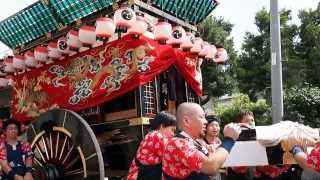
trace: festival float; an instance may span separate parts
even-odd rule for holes
[[[219,3],[213,0],[190,0],[186,1],[172,0],[123,1],[119,0],[40,0],[2,21],[0,25],[0,40],[14,51],[14,57],[9,56],[0,61],[0,97],[1,118],[11,117],[29,126],[25,137],[30,143],[35,154],[34,163],[34,173],[37,178],[45,180],[66,179],[97,179],[125,177],[135,151],[140,141],[148,130],[148,125],[157,112],[164,110],[174,113],[178,105],[183,102],[192,102],[199,103],[202,89],[201,62],[206,61],[222,64],[228,59],[227,53],[223,48],[217,49],[213,42],[207,42],[198,36],[196,25],[209,15]]]

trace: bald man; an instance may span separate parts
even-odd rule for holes
[[[233,123],[229,124],[224,127],[224,140],[214,153],[209,153],[207,149],[195,140],[204,137],[206,128],[206,123],[205,114],[201,106],[195,103],[181,103],[177,110],[177,125],[179,130],[177,134],[174,138],[170,139],[165,149],[163,157],[163,171],[164,179],[169,180],[183,179],[190,180],[208,180],[209,176],[210,175],[216,174],[226,159],[241,131],[240,125]]]

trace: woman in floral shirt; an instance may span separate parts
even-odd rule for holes
[[[146,180],[150,179],[155,180],[161,180],[162,176],[162,158],[166,143],[167,143],[167,138],[170,138],[174,136],[176,128],[176,120],[175,116],[167,112],[162,111],[156,116],[154,120],[151,121],[151,127],[152,131],[147,134],[140,144],[135,157],[132,162],[129,172],[128,176],[128,180]]]
[[[6,120],[3,125],[5,137],[0,144],[0,164],[4,173],[2,177],[3,180],[33,180],[32,173],[31,175],[32,169],[32,163],[33,153],[30,145],[26,142],[18,140],[18,136],[20,133],[20,124],[13,120]]]

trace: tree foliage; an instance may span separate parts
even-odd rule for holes
[[[311,86],[307,84],[306,83],[304,87],[294,87],[288,90],[285,97],[285,103],[286,107],[285,114],[285,118],[289,120],[295,121],[299,121],[309,125],[313,127],[319,127],[320,125],[320,88]]]
[[[254,33],[248,32],[246,33],[244,42],[242,46],[242,51],[238,59],[234,63],[234,68],[233,70],[236,75],[240,92],[247,93],[251,99],[255,100],[259,97],[267,98],[267,101],[271,99],[270,95],[271,77],[270,38],[270,13],[265,9],[263,9],[257,13],[255,19],[255,23],[257,27],[258,33]],[[290,10],[283,10],[280,14],[281,37],[283,64],[283,76],[284,82],[289,82],[284,84],[284,88],[292,86],[291,82],[295,82],[304,77],[292,72],[293,72],[300,68],[301,64],[299,61],[294,49],[298,32],[298,26],[288,23],[291,19]]]
[[[202,65],[203,86],[205,94],[215,97],[219,97],[226,94],[231,94],[231,92],[234,88],[234,82],[231,74],[228,65],[223,66],[215,64],[217,63],[204,61]],[[204,40],[216,45],[224,47],[228,51],[229,57],[229,61],[234,61],[237,57],[234,48],[233,39],[230,38],[231,33],[233,25],[221,18],[217,18],[212,16],[208,16],[198,27],[201,36]]]
[[[248,95],[242,94],[238,94],[234,96],[233,97],[231,103],[227,105],[223,103],[217,103],[215,107],[216,107],[215,111],[217,116],[221,118],[222,122],[222,127],[226,124],[230,122],[233,122],[236,116],[239,112],[241,110],[249,110],[253,112],[255,117],[256,125],[264,125],[271,124],[270,112],[270,108],[269,106],[264,99],[259,99],[258,101],[254,102],[250,101],[250,99]]]

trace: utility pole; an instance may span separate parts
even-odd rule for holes
[[[270,0],[270,23],[271,45],[271,80],[272,102],[272,119],[273,123],[277,123],[281,121],[283,117],[283,97],[282,76],[282,65],[281,60],[282,62],[281,53],[281,43],[280,24],[280,20],[278,8],[278,0]]]

